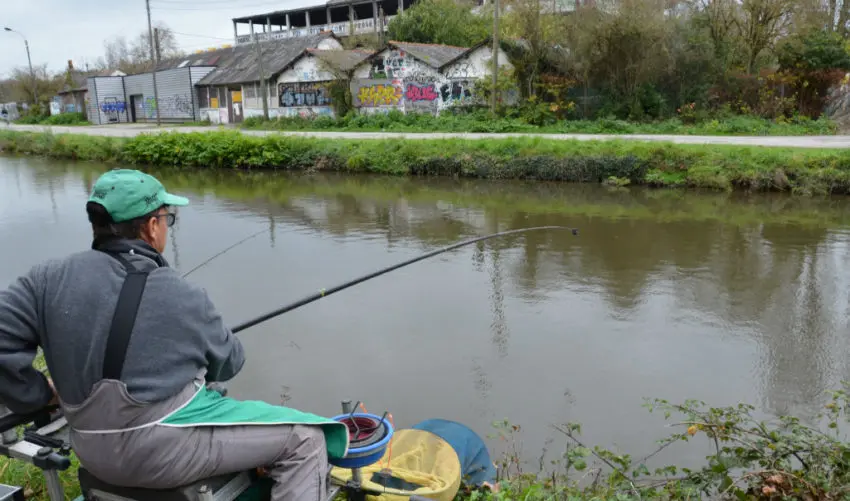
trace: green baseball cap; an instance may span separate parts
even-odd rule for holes
[[[145,215],[164,205],[177,206],[184,206],[189,204],[189,199],[168,193],[160,181],[154,177],[137,170],[125,169],[116,169],[103,174],[95,183],[89,201],[103,205],[111,217],[113,221],[117,223],[133,219]]]

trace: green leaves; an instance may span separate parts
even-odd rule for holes
[[[441,44],[465,47],[469,47],[486,39],[490,33],[488,18],[472,13],[469,5],[451,0],[421,0],[391,20],[387,27],[389,39],[399,41],[420,43]]]

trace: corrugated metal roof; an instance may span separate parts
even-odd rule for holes
[[[222,53],[216,69],[199,81],[197,85],[216,85],[235,84],[259,81],[260,77],[257,50],[254,44],[244,44],[228,49],[229,53]],[[288,64],[301,55],[309,48],[317,48],[320,42],[334,36],[330,31],[316,35],[263,42],[259,44],[261,49],[266,77],[271,78],[277,76]]]
[[[321,59],[334,68],[341,71],[347,72],[352,70],[362,62],[375,53],[373,51],[361,50],[357,49],[351,50],[329,50],[307,49],[308,53]]]
[[[407,52],[415,58],[427,64],[433,68],[438,69],[468,51],[468,48],[445,45],[414,43],[395,41],[389,41],[388,45]]]
[[[194,53],[159,61],[157,67],[158,71],[162,71],[181,67],[204,66],[215,66],[221,64],[221,61],[236,53],[235,47],[224,47],[224,48],[202,52],[203,53]]]

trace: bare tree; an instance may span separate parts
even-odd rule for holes
[[[736,17],[736,22],[746,53],[746,65],[748,73],[753,73],[758,59],[764,50],[773,46],[780,36],[786,35],[798,0],[741,0],[741,15]]]
[[[40,102],[44,102],[48,100],[57,92],[62,88],[64,81],[64,75],[61,73],[51,75],[47,69],[47,64],[33,65],[33,72],[35,75],[35,82],[33,85],[33,80],[28,67],[18,67],[13,69],[10,80],[11,84],[7,86],[4,94],[8,94],[7,98],[11,97],[11,101],[27,102],[30,103],[35,102],[34,85]]]
[[[150,59],[151,41],[148,31],[141,31],[131,42],[122,36],[117,36],[104,42],[104,54],[101,65],[111,69],[119,69],[128,74],[151,71],[152,63]],[[183,55],[178,45],[173,31],[163,23],[156,23],[157,52],[161,60],[165,60]]]
[[[733,39],[735,36],[736,22],[738,15],[738,3],[734,0],[698,0],[698,11],[703,14],[704,20],[714,47],[716,57],[719,59],[726,59],[734,43]]]

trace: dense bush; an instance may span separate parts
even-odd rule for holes
[[[72,113],[62,113],[55,115],[39,115],[31,114],[23,116],[16,121],[15,123],[33,125],[88,125],[89,123],[83,113],[76,112]]]
[[[89,123],[83,113],[77,112],[72,113],[61,113],[56,115],[52,115],[39,123],[47,125],[85,125]]]

